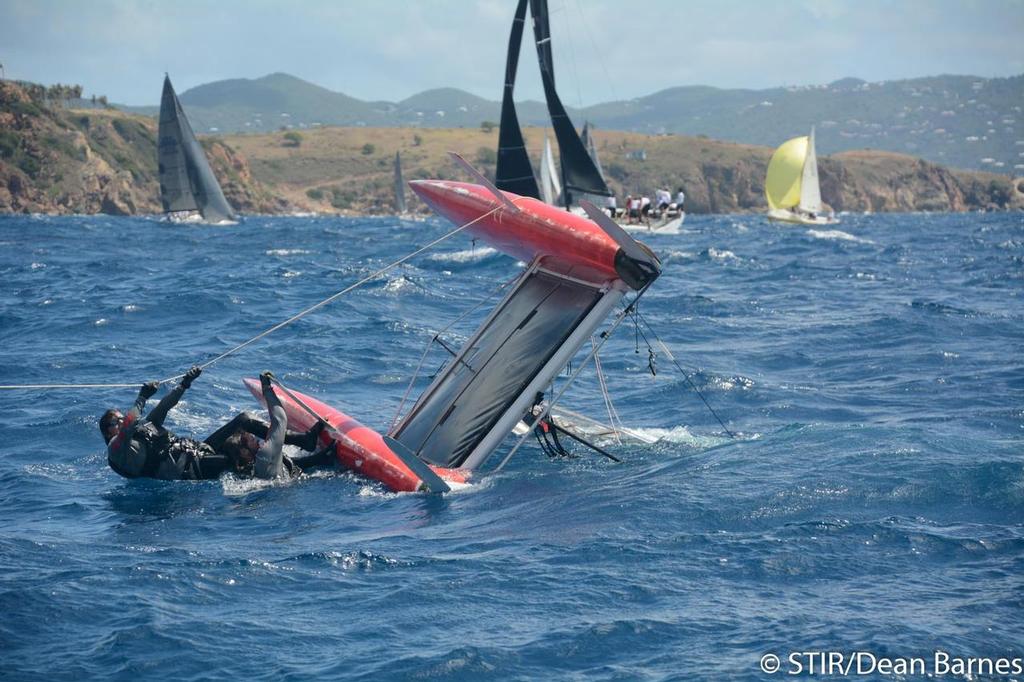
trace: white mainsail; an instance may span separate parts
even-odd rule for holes
[[[802,172],[800,193],[799,208],[803,212],[816,215],[822,213],[822,207],[816,157],[814,128],[812,126],[808,141],[806,158],[805,158]]]

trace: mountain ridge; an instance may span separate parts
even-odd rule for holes
[[[1024,75],[1001,78],[983,78],[966,75],[942,75],[873,83],[848,76],[825,85],[779,87],[764,89],[724,89],[706,85],[675,86],[638,98],[605,102],[567,110],[578,127],[586,120],[600,129],[659,134],[702,135],[728,141],[773,147],[816,126],[819,151],[824,154],[867,148],[907,153],[950,166],[1024,176]],[[283,128],[305,129],[325,125],[384,127],[477,127],[483,122],[500,120],[500,103],[456,88],[433,88],[395,102],[358,100],[281,72],[255,79],[233,79],[200,85],[179,94],[197,133],[271,132]],[[522,125],[549,126],[546,104],[532,100],[516,103]],[[158,107],[121,107],[155,117]]]

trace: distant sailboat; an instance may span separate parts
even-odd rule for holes
[[[212,223],[235,221],[237,217],[225,198],[201,146],[195,136],[168,77],[165,75],[160,112],[158,138],[158,164],[162,207],[171,219],[177,221],[188,221],[199,218]]]
[[[552,149],[549,138],[545,135],[544,146],[541,158],[540,173],[541,176],[540,181],[541,199],[546,203],[550,205],[555,205],[561,194],[561,186],[558,177],[558,173],[554,163],[554,159]]]
[[[540,199],[541,195],[520,127],[513,99],[514,89],[528,0],[519,0],[513,22],[508,47],[495,176],[495,184],[500,189],[520,195]]]
[[[791,139],[783,143],[773,154],[768,166],[765,187],[765,193],[769,205],[768,218],[777,221],[813,225],[833,224],[838,222],[832,215],[823,215],[824,210],[821,199],[816,156],[814,131],[813,126],[809,135]]]
[[[599,174],[603,177],[603,171],[597,151],[594,139],[591,133],[591,126],[588,120],[586,121],[581,132],[580,136],[589,156],[594,164]]]
[[[499,189],[539,199],[551,204],[559,203],[567,209],[583,214],[578,205],[583,198],[601,207],[607,206],[605,198],[614,196],[604,178],[588,123],[578,134],[559,97],[555,85],[547,0],[519,0],[510,36],[507,59],[495,184]],[[532,13],[534,35],[547,107],[560,152],[561,172],[556,171],[547,138],[541,161],[539,187],[527,152],[513,102],[513,93],[527,5]],[[677,231],[682,221],[681,215],[666,216],[644,230],[670,232]]]
[[[402,174],[400,152],[396,151],[394,165],[394,184],[396,213],[400,215],[407,215],[407,207],[405,197],[405,185]]]
[[[542,175],[546,172],[552,177],[552,187],[557,183],[561,188],[562,203],[567,208],[571,206],[578,194],[606,197],[612,195],[600,172],[595,166],[563,106],[555,89],[547,5],[546,0],[519,0],[509,41],[495,184],[501,189],[536,198],[542,198],[524,142],[512,98],[527,4],[531,10],[535,39],[545,96],[560,154],[561,168],[560,181],[553,180],[558,175],[542,168]]]

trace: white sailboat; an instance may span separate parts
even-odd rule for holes
[[[562,191],[554,161],[552,149],[549,139],[545,133],[544,145],[540,165],[540,183],[541,199],[546,203],[554,206]]]
[[[770,208],[767,214],[768,220],[809,225],[821,225],[834,224],[839,221],[830,212],[826,216],[821,198],[816,156],[814,127],[809,135],[791,139],[783,143],[773,154],[768,166],[764,191]]]

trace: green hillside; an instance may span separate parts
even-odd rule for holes
[[[773,147],[816,126],[819,151],[824,154],[869,148],[910,154],[953,167],[986,170],[1008,175],[1024,176],[1024,76],[985,79],[969,76],[941,76],[870,84],[850,77],[827,85],[750,90],[692,86],[671,88],[645,97],[569,110],[577,126],[588,120],[600,129],[659,134],[705,135],[717,139]],[[235,79],[203,85],[183,92],[180,97],[197,132],[272,132],[284,127],[306,129],[324,125],[381,127],[476,128],[484,120],[498,121],[501,103],[448,87],[427,91],[398,102],[365,102],[284,74],[275,74],[257,79]],[[523,125],[550,126],[545,104],[525,101],[517,107]],[[155,115],[156,107],[130,108],[132,112]],[[500,94],[500,74],[496,75],[494,97]],[[154,101],[158,96],[158,79],[154,79]]]
[[[493,178],[498,131],[476,128],[369,127],[357,126],[202,138],[203,145],[229,202],[242,213],[284,213],[300,211],[385,214],[394,211],[392,163],[396,151],[402,153],[406,179],[427,178],[465,179],[448,158],[447,151],[456,150]],[[160,212],[156,171],[156,122],[151,118],[103,108],[77,109],[48,98],[43,86],[0,81],[0,212],[136,214]],[[679,135],[657,135],[601,130],[594,134],[610,186],[621,199],[628,193],[652,194],[656,188],[685,188],[688,213],[758,212],[764,210],[763,181],[771,148]],[[917,158],[894,153],[859,151],[821,157],[822,198],[836,210],[876,211],[1008,209],[1024,207],[1024,183],[996,174],[952,170]],[[534,159],[538,159],[545,129],[526,128],[526,143]],[[412,200],[414,211],[427,208]]]

